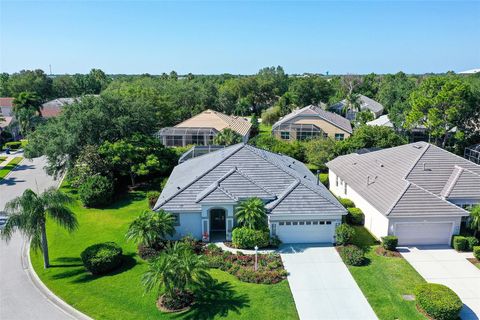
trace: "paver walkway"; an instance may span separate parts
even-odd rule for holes
[[[480,318],[480,270],[465,259],[473,257],[472,253],[459,253],[449,247],[439,246],[424,246],[422,247],[399,248],[399,250],[405,258],[427,282],[437,283],[445,285],[455,291],[464,304],[461,314],[462,320],[476,320]]]
[[[360,320],[377,319],[376,315],[337,252],[334,247],[330,246],[288,245],[283,245],[280,251],[285,268],[289,272],[288,279],[300,319],[305,319],[309,320],[318,319],[331,320],[329,319]]]

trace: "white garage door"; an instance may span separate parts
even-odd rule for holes
[[[448,222],[436,223],[430,222],[428,223],[399,223],[395,224],[395,234],[399,240],[399,245],[427,245],[450,244],[452,233],[453,222]]]
[[[335,227],[333,221],[324,221],[320,220],[314,221],[302,221],[282,221],[277,223],[276,230],[276,234],[283,243],[332,243]]]

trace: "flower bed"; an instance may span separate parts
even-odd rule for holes
[[[235,254],[223,250],[213,245],[209,245],[204,248],[203,252],[207,258],[210,267],[219,269],[227,272],[237,277],[240,281],[252,283],[270,284],[274,284],[286,279],[287,273],[284,267],[279,254],[259,254],[257,263],[258,267],[257,271],[254,270],[255,260],[255,255]]]
[[[375,253],[378,255],[388,257],[395,257],[402,258],[402,256],[399,251],[393,250],[388,250],[381,246],[380,246],[375,249]]]

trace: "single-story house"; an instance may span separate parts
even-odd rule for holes
[[[13,117],[13,102],[14,98],[10,97],[1,97],[0,100],[0,115],[2,115],[4,117]]]
[[[184,146],[193,144],[198,145],[209,145],[213,144],[213,140],[216,135],[225,128],[229,128],[236,132],[241,136],[243,142],[247,142],[250,134],[251,124],[246,118],[235,116],[230,116],[217,111],[207,109],[199,114],[176,125],[177,126],[163,128],[155,134],[162,142],[166,146]]]
[[[330,137],[338,140],[342,140],[348,137],[352,134],[352,127],[350,121],[340,115],[326,111],[317,106],[311,105],[296,110],[277,121],[272,127],[272,134],[278,138],[285,140],[304,140],[316,137]]]
[[[64,106],[71,104],[77,101],[78,98],[56,98],[58,99],[51,100],[42,104],[42,117],[46,118],[50,118],[58,116],[61,112]]]
[[[2,97],[0,100],[0,132],[5,131],[10,132],[15,140],[19,137],[19,130],[18,125],[15,120],[13,110],[13,102],[14,98],[8,97]]]
[[[396,147],[363,154],[351,154],[338,157],[328,163],[330,190],[337,196],[350,199],[365,213],[365,226],[377,238],[389,235],[397,236],[401,245],[426,245],[449,244],[452,236],[459,233],[461,223],[469,214],[464,208],[480,202],[480,166],[434,145],[424,142],[417,142]]]
[[[359,95],[360,110],[363,111],[367,110],[371,111],[375,119],[382,115],[384,110],[384,106],[378,102],[368,97],[363,95]],[[329,109],[334,112],[338,114],[345,115],[346,118],[351,121],[355,120],[357,111],[352,110],[348,110],[347,109],[345,113],[346,100],[345,99],[331,106]]]
[[[168,180],[153,210],[162,209],[176,216],[176,238],[188,235],[207,241],[214,240],[231,240],[232,230],[236,225],[235,208],[242,200],[256,196],[264,201],[267,212],[270,234],[278,236],[283,243],[331,243],[335,241],[334,236],[336,226],[340,225],[346,211],[333,195],[324,187],[304,164],[288,156],[272,153],[246,144],[242,143],[190,159],[176,166]]]

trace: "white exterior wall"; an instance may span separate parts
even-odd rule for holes
[[[199,212],[191,213],[180,213],[179,216],[180,225],[175,227],[176,233],[173,238],[175,239],[179,239],[185,236],[189,235],[197,239],[201,239],[202,234],[201,225],[201,213]]]
[[[395,218],[393,217],[389,219],[390,223],[389,224],[388,235],[395,235],[395,224],[400,223],[405,223],[431,222],[433,223],[444,222],[453,223],[453,235],[458,235],[460,231],[461,221],[461,217],[424,217],[426,218],[421,217],[417,217]]]
[[[342,198],[347,198],[351,200],[355,203],[356,207],[360,208],[363,212],[365,216],[365,226],[373,235],[379,239],[389,234],[389,219],[382,214],[376,209],[367,201],[347,184],[347,191],[345,195],[345,183],[340,177],[339,180],[338,187],[336,184],[337,175],[331,170],[329,170],[329,181],[330,191],[335,195]]]

